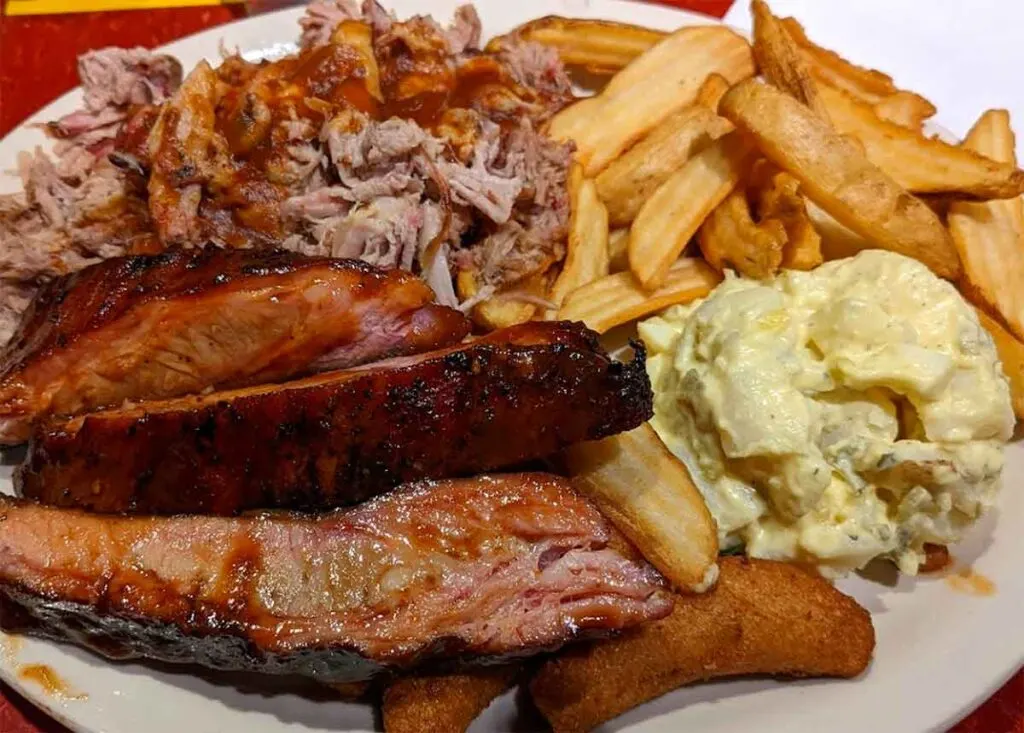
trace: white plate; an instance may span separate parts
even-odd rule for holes
[[[1024,663],[1024,574],[1019,569],[1024,550],[1024,445],[1016,443],[1008,449],[1004,489],[997,509],[984,519],[953,552],[959,565],[972,567],[995,584],[996,594],[981,598],[956,592],[941,578],[870,581],[856,576],[839,584],[872,612],[878,639],[876,657],[869,671],[859,680],[785,682],[746,680],[700,685],[681,690],[631,712],[603,729],[609,731],[773,731],[851,733],[907,732],[945,729],[988,696]],[[8,640],[0,651],[0,677],[73,729],[111,733],[247,733],[254,731],[374,731],[373,711],[367,706],[306,697],[265,685],[259,691],[243,691],[246,681],[213,675],[202,678],[182,672],[136,664],[114,664],[72,647],[30,640]],[[618,19],[666,29],[710,20],[657,6],[602,0],[488,0],[478,3],[487,34],[499,33],[526,19],[551,13]],[[210,30],[167,46],[189,69],[201,58],[219,61],[219,42],[254,55],[283,51],[298,36],[297,11],[287,11]],[[537,720],[520,719],[511,694],[489,707],[472,731],[538,729]],[[58,700],[18,677],[18,671],[33,663],[47,664],[81,700]],[[17,152],[45,142],[41,134],[25,124],[0,142],[0,170],[13,170]],[[457,0],[390,0],[399,16],[430,12],[443,21],[449,18]],[[49,121],[76,107],[81,95],[73,91],[43,110],[28,122]],[[17,190],[17,180],[0,177],[0,190]],[[0,477],[0,489],[10,491],[9,468]]]

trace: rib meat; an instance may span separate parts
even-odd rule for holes
[[[198,252],[176,251],[161,255],[112,258],[52,283],[39,294],[0,359],[0,439],[15,442],[26,438],[30,420],[45,414],[71,415],[130,400],[167,398],[208,389],[279,380],[326,369],[343,368],[378,359],[428,350],[460,341],[468,331],[468,321],[457,311],[433,304],[433,293],[422,281],[406,273],[382,271],[355,261],[305,257],[284,251],[219,250],[212,247]]]
[[[306,674],[323,681],[357,681],[387,669],[402,669],[434,659],[523,656],[558,647],[574,638],[615,631],[668,615],[673,603],[655,571],[608,548],[609,528],[599,513],[559,478],[538,473],[412,484],[351,510],[318,517],[266,514],[236,518],[196,517],[112,517],[4,500],[0,504],[0,623],[5,629],[73,641],[115,658],[147,657],[172,662],[192,662],[219,669]]]
[[[257,507],[325,508],[363,500],[411,479],[461,476],[515,465],[555,453],[569,444],[632,429],[652,416],[652,394],[640,345],[631,363],[616,362],[599,346],[596,334],[581,325],[564,322],[535,322],[508,329],[460,346],[292,382],[115,409],[62,421],[48,421],[37,429],[15,481],[24,495],[49,503],[106,512],[226,514]]]

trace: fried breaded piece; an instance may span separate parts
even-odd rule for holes
[[[572,650],[543,665],[529,685],[533,699],[556,733],[587,731],[641,704],[688,683],[716,678],[752,674],[852,677],[861,673],[869,664],[876,641],[869,613],[822,578],[792,565],[779,562],[728,557],[720,560],[720,579],[715,589],[707,594],[678,597],[673,615],[612,640]]]
[[[510,687],[519,672],[518,665],[483,668],[459,674],[422,675],[399,678],[387,687],[383,695],[382,714],[385,733],[456,733],[466,730],[475,718],[497,697]]]

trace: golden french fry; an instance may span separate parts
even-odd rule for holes
[[[1018,419],[1024,419],[1024,343],[1013,335],[1001,324],[978,307],[977,311],[980,323],[991,335],[997,349],[1004,372],[1008,378],[1014,411]]]
[[[601,511],[676,588],[684,591],[703,592],[713,584],[717,577],[718,538],[716,525],[685,465],[668,450],[650,425],[645,423],[638,428],[603,440],[577,444],[566,451],[566,461],[574,486],[595,503]]]
[[[843,224],[880,247],[918,259],[941,277],[955,279],[960,273],[959,257],[949,233],[931,209],[906,191],[867,159],[857,147],[802,104],[771,86],[755,80],[748,80],[731,88],[722,99],[720,113],[756,140],[757,146],[764,156],[800,180],[806,196]]]
[[[954,202],[949,208],[948,223],[963,262],[964,272],[961,287],[976,301],[1000,316],[1016,337],[1024,339],[1024,207],[1021,197],[982,203]],[[1014,133],[1010,125],[1009,114],[1004,110],[989,110],[982,115],[969,132],[963,144],[965,148],[999,162],[1016,166]]]
[[[780,222],[785,229],[786,239],[783,249],[781,266],[786,269],[810,270],[823,262],[821,238],[812,222],[797,179],[766,161],[760,161],[754,172],[749,192],[753,200],[758,220],[763,223],[772,220]]]
[[[581,321],[600,334],[616,327],[676,304],[686,303],[705,296],[721,281],[721,276],[700,258],[682,258],[674,264],[662,286],[653,291],[647,291],[639,284],[630,272],[622,272],[607,276],[573,292],[566,299],[557,317],[561,320]]]
[[[629,231],[628,226],[610,231],[608,244],[610,272],[620,272],[628,269],[628,253]]]
[[[595,176],[626,150],[671,114],[694,102],[702,84],[709,74],[719,73],[731,84],[754,75],[754,65],[750,46],[740,35],[723,26],[690,26],[678,30],[637,58],[613,78],[599,96],[603,103],[589,125],[572,137],[577,141],[577,157],[584,162],[587,177]]]
[[[731,267],[744,276],[757,279],[768,278],[777,272],[782,262],[786,231],[782,223],[776,220],[765,220],[761,224],[755,223],[751,215],[745,192],[734,189],[719,206],[714,209],[700,228],[698,240],[702,254],[709,264],[721,273],[727,267]]]
[[[532,274],[524,279],[509,291],[498,293],[476,304],[470,311],[470,317],[477,326],[487,330],[495,330],[512,326],[531,320],[539,310],[536,301],[545,301],[550,284],[551,271]],[[460,270],[456,277],[456,289],[461,300],[465,300],[474,297],[479,291],[479,285],[474,272],[467,270]]]
[[[841,134],[853,136],[863,144],[868,159],[910,192],[933,194],[951,194],[961,198],[1010,198],[1024,193],[1024,171],[1018,170],[1015,165],[989,159],[967,148],[952,145],[936,138],[928,138],[919,132],[880,118],[871,106],[840,90],[822,85],[819,96],[828,109],[834,128]]]
[[[384,733],[463,733],[476,717],[497,697],[510,687],[521,669],[515,665],[502,665],[470,670],[463,673],[437,674],[425,674],[398,678],[385,689],[381,707]]]
[[[575,163],[569,177],[569,191],[571,207],[567,252],[561,273],[556,280],[548,299],[558,308],[570,292],[609,274],[609,241],[608,214],[598,195],[594,180],[582,178],[582,169]]]
[[[718,104],[721,98],[731,85],[729,81],[723,76],[717,73],[712,73],[705,79],[697,93],[696,104],[702,105],[713,111],[717,111]]]
[[[703,105],[697,104],[686,108],[670,116],[628,151],[605,168],[595,180],[599,195],[607,207],[611,223],[616,226],[624,226],[632,222],[643,205],[656,189],[699,150],[732,129],[731,124]]]
[[[750,147],[745,139],[733,132],[716,140],[691,158],[654,191],[641,207],[631,227],[629,258],[631,270],[645,288],[654,289],[661,285],[670,269],[705,219],[737,185],[749,161]]]
[[[935,114],[935,108],[930,102],[915,94],[901,90],[872,105],[874,112],[882,119],[912,130],[921,131],[926,120]]]
[[[575,140],[581,131],[594,123],[594,118],[602,104],[602,100],[597,96],[592,96],[577,101],[556,113],[549,122],[546,131],[551,138],[560,141]]]
[[[912,92],[899,89],[893,82],[892,78],[882,72],[858,66],[846,60],[834,52],[816,45],[808,39],[802,25],[793,18],[785,18],[780,21],[793,40],[803,50],[805,60],[811,73],[820,81],[847,92],[857,98],[870,104],[880,103],[895,95],[902,94],[914,97],[922,120],[935,114],[936,109],[928,100]]]
[[[828,113],[818,95],[817,85],[799,49],[787,30],[777,17],[773,15],[764,0],[752,0],[751,7],[753,18],[753,53],[761,74],[772,84],[809,107],[824,119],[828,121]]]
[[[542,666],[529,685],[531,697],[556,733],[583,733],[637,706],[689,683],[740,675],[790,675],[798,677],[856,677],[868,667],[876,643],[870,613],[823,578],[793,565],[767,560],[726,557],[720,559],[720,578],[715,588],[706,594],[677,597],[673,613],[663,620],[644,625],[609,641],[568,649]]]
[[[526,41],[530,41],[555,48],[565,65],[583,67],[594,73],[614,73],[627,65],[634,59],[662,40],[666,36],[666,32],[629,24],[611,21],[560,17],[551,15],[532,20],[516,28],[504,38],[513,37]],[[502,36],[488,43],[488,49],[493,50],[500,47]]]

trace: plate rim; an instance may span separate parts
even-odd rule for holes
[[[0,653],[0,679],[37,708],[70,730],[91,733],[100,730],[78,722],[73,714],[73,709],[62,700],[41,691],[35,686],[23,681],[17,673],[16,664],[10,664]],[[272,20],[295,30],[293,37],[298,35],[295,21],[301,14],[301,8],[289,8],[269,13],[240,19],[195,32],[153,49],[174,53],[176,47],[202,43],[206,48],[205,53],[217,49],[217,42],[238,28],[260,25]],[[986,676],[987,682],[953,706],[947,708],[941,720],[936,720],[928,730],[941,731],[955,724],[989,698],[1024,666],[1024,648],[1020,648],[1016,660],[992,675]],[[0,151],[13,144],[12,139],[33,125],[54,115],[51,111],[75,102],[81,95],[81,87],[77,86],[44,105],[8,132],[0,141]],[[676,7],[647,5],[645,10],[661,13],[664,17],[678,20],[677,26],[702,24],[725,25],[718,19]],[[632,6],[637,6],[636,0],[581,0],[590,15],[600,14],[606,7],[612,15],[615,7],[623,14]],[[423,6],[423,12],[431,12],[428,7],[441,5],[444,0],[411,0],[412,4]],[[578,0],[560,0],[553,10],[572,10],[568,6],[579,5]],[[0,633],[0,644],[8,643],[6,636]],[[1001,512],[1000,521],[1008,521],[1006,515]],[[494,0],[476,0],[481,3],[490,2]],[[1003,493],[1011,489],[1004,484]],[[921,704],[916,700],[910,704]]]

